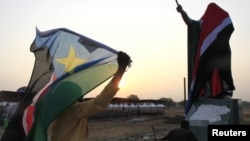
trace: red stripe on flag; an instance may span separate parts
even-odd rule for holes
[[[229,17],[229,14],[214,3],[210,3],[212,4],[209,4],[206,11],[202,17],[201,19],[202,23],[202,27],[200,28],[205,29],[201,34],[201,38],[202,42],[218,25],[220,25],[225,18]]]
[[[33,120],[34,106],[35,105],[30,105],[27,110],[27,118],[26,116],[27,130],[26,128],[27,134],[29,132],[32,126]]]
[[[221,81],[218,68],[215,68],[215,69],[212,76],[212,97],[215,97],[222,92]]]

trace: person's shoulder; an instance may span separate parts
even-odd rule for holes
[[[192,130],[189,130],[188,134],[190,139],[192,140],[190,141],[198,141],[197,137],[195,135]]]
[[[188,134],[192,135],[190,136],[195,136],[194,132],[192,130],[188,130]]]

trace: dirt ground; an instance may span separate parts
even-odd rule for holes
[[[88,121],[89,129],[89,141],[145,141],[155,141],[155,137],[158,138],[163,136],[167,134],[171,129],[179,127],[179,123],[184,117],[183,109],[173,109],[169,110],[166,110],[164,116],[143,116],[139,118],[135,117],[119,118],[100,119],[98,120],[94,119]],[[250,124],[250,109],[244,109],[242,112],[242,124]]]
[[[113,119],[97,120],[99,121],[93,120],[89,120],[89,140],[92,141],[134,141],[147,140],[151,140],[153,141],[155,137],[161,137],[163,136],[171,129],[178,127],[180,125],[177,123],[172,123],[168,124],[166,118],[162,117],[155,117],[143,116],[139,118],[138,117],[134,117],[119,119]]]
[[[135,116],[110,118],[90,119],[88,120],[89,132],[89,141],[154,141],[156,136],[156,138],[161,137],[167,134],[170,130],[174,128],[179,127],[179,121],[184,118],[183,117],[183,110],[182,109],[168,110],[165,111],[165,115],[161,116],[145,116],[137,117]],[[243,110],[243,123],[246,124],[250,124],[250,109],[246,109],[248,110]],[[0,134],[1,136],[4,131],[1,126]]]

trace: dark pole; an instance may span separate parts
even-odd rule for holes
[[[186,108],[186,78],[184,76],[184,112]]]
[[[179,5],[178,0],[175,0],[176,4]]]
[[[152,126],[153,133],[154,137],[154,140],[157,141],[157,140],[154,127]]]

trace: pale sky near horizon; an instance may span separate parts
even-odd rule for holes
[[[0,90],[7,90],[16,91],[19,87],[28,85],[29,80],[33,69],[35,59],[34,54],[30,52],[30,46],[35,37],[35,28],[44,31],[56,28],[67,28],[81,34],[107,45],[117,50],[127,52],[131,57],[133,61],[131,68],[125,74],[123,79],[125,83],[115,97],[126,97],[131,94],[136,94],[141,99],[148,99],[171,98],[175,101],[179,101],[183,100],[184,76],[187,80],[187,28],[180,15],[176,10],[176,5],[175,0],[70,0],[45,0],[41,1],[31,0],[2,0],[0,7],[0,14],[1,20],[0,25],[1,31],[0,40],[0,63],[1,67],[0,72],[1,77],[0,82]],[[249,87],[250,85],[250,55],[250,38],[248,34],[250,33],[250,12],[249,8],[250,4],[250,0],[243,0],[239,1],[233,0],[179,0],[179,2],[192,19],[198,20],[202,16],[210,2],[214,2],[224,9],[230,14],[235,30],[231,37],[230,42],[232,53],[232,71],[235,87],[233,98],[238,98],[246,101],[250,101]],[[94,96],[102,89],[102,85],[85,97],[90,97]]]

